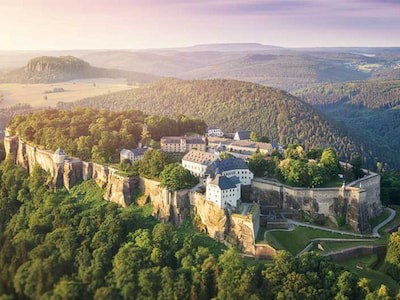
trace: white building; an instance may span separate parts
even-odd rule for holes
[[[206,151],[206,144],[200,136],[186,137],[188,136],[168,136],[166,137],[162,137],[160,140],[161,151],[165,152],[180,153],[184,153],[189,151],[195,149],[202,151]]]
[[[254,177],[254,175],[249,169],[247,165],[242,158],[233,157],[222,160],[216,160],[208,169],[206,173],[213,177],[217,174],[223,175],[229,178],[232,177],[237,177],[243,185],[251,185],[251,182]]]
[[[144,155],[144,153],[150,148],[146,147],[142,147],[144,148],[128,149],[122,149],[120,152],[120,162],[121,162],[126,159],[127,159],[133,162],[139,160],[143,159]]]
[[[236,177],[229,177],[231,178],[218,174],[212,179],[207,177],[206,186],[206,199],[216,204],[221,208],[232,207],[237,208],[237,203],[240,199],[241,191],[241,185],[239,179]]]
[[[183,158],[182,161],[182,165],[185,169],[189,170],[192,174],[196,176],[201,177],[205,176],[206,171],[209,166],[217,159],[216,155],[207,152],[196,150],[192,150],[186,154]]]
[[[221,129],[213,126],[209,126],[211,127],[208,127],[207,131],[207,135],[210,137],[222,137],[224,134]]]

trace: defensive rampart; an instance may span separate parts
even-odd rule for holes
[[[26,169],[31,173],[36,164],[48,172],[52,180],[50,186],[55,189],[63,186],[68,190],[78,183],[84,180],[94,180],[98,186],[105,190],[104,200],[115,202],[124,207],[128,206],[134,199],[135,195],[142,194],[146,201],[153,204],[153,216],[162,222],[169,222],[177,226],[192,216],[200,218],[202,229],[218,241],[229,241],[242,248],[245,253],[255,254],[254,245],[259,226],[259,210],[255,209],[251,214],[241,215],[232,214],[230,210],[225,210],[206,200],[204,195],[191,190],[170,191],[162,186],[156,181],[139,177],[127,177],[119,174],[117,169],[95,163],[82,161],[76,158],[66,158],[61,161],[55,161],[54,153],[24,142],[17,136],[8,136],[3,139],[7,155],[18,165]]]
[[[328,217],[335,223],[338,216],[345,216],[347,223],[355,230],[361,232],[366,232],[370,231],[369,220],[382,212],[382,207],[380,199],[380,175],[372,173],[370,175],[341,187],[331,188],[298,188],[289,186],[278,182],[255,178],[252,182],[252,187],[250,199],[262,206],[270,206],[282,209],[289,209],[302,210],[311,214],[321,214]]]

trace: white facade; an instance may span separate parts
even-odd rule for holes
[[[222,137],[224,134],[220,128],[209,128],[207,131],[207,135],[213,137]]]
[[[207,169],[208,165],[203,164],[195,162],[184,160],[182,160],[182,166],[186,169],[190,171],[194,176],[203,177],[205,176],[205,173]]]
[[[200,151],[206,151],[206,145],[204,141],[203,141],[201,137],[174,137],[170,136],[172,137],[162,137],[160,140],[161,151],[165,152],[180,153],[188,152],[192,150],[192,149],[196,149]]]
[[[251,182],[254,177],[254,174],[248,169],[233,169],[235,170],[223,171],[221,174],[229,178],[234,176],[238,177],[242,185],[251,185]]]
[[[217,156],[211,153],[197,150],[191,150],[190,152],[185,155],[182,159],[182,165],[185,169],[189,170],[192,174],[196,176],[201,177],[205,176],[206,171],[209,166],[217,159]]]
[[[206,199],[212,202],[222,208],[231,207],[236,208],[241,196],[241,185],[242,184],[238,183],[233,187],[228,188],[220,187],[217,183],[212,180],[208,178],[206,184]]]
[[[146,148],[140,148],[138,149],[131,150],[127,149],[122,149],[120,152],[120,162],[121,162],[126,159],[127,159],[133,162],[139,160],[143,159],[145,151],[148,149]],[[134,151],[136,150],[141,150],[139,151]]]

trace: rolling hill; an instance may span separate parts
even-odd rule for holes
[[[366,81],[349,82],[338,84],[325,84],[303,89],[294,92],[292,93],[305,101],[313,105],[322,106],[341,104],[363,107],[371,109],[384,109],[399,108],[400,102],[400,80],[370,80]]]
[[[142,73],[92,67],[90,64],[82,60],[72,56],[64,56],[58,57],[42,56],[30,60],[25,67],[19,68],[4,74],[0,77],[0,82],[5,83],[50,83],[59,82],[77,79],[90,78],[127,78],[128,80],[142,83],[154,81],[160,77],[158,77],[153,75]]]
[[[152,84],[146,85],[136,89],[85,99],[72,104],[60,103],[59,108],[72,108],[78,106],[84,106],[98,108],[104,108],[118,111],[135,108],[150,114],[161,114],[169,116],[174,116],[181,114],[198,117],[204,120],[209,124],[220,126],[224,131],[229,132],[240,129],[250,129],[269,137],[274,141],[283,144],[300,143],[308,147],[319,147],[334,146],[343,158],[349,158],[353,152],[361,152],[372,166],[375,156],[379,156],[380,151],[386,152],[387,149],[376,148],[365,139],[353,139],[347,136],[347,128],[339,127],[328,120],[314,108],[295,97],[283,91],[252,83],[229,80],[208,80],[186,81],[174,79],[164,79]],[[386,160],[393,163],[391,155]]]
[[[340,84],[322,85],[297,91],[294,94],[315,107],[330,118],[353,129],[353,131],[369,140],[374,141],[376,145],[383,146],[388,149],[387,153],[381,153],[385,156],[398,151],[400,144],[400,80],[393,80],[389,81],[379,80],[371,80],[367,81],[352,82]]]
[[[222,78],[253,82],[275,87],[290,91],[313,86],[320,84],[371,79],[400,79],[399,75],[400,48],[285,48],[254,43],[227,43],[225,44],[209,44],[175,48],[131,50],[86,50],[23,52],[0,52],[0,70],[9,70],[14,67],[22,66],[28,59],[41,55],[54,56],[66,55],[77,57],[97,68],[102,68],[154,74],[158,76],[171,76],[188,80]],[[17,78],[24,77],[20,72]]]
[[[340,82],[350,80],[366,79],[369,76],[365,73],[348,67],[343,63],[338,63],[337,59],[323,58],[313,55],[295,53],[291,54],[250,54],[238,59],[236,59],[179,74],[180,77],[194,79],[219,78],[225,78],[248,81],[259,83],[264,85],[276,87],[286,90],[291,90],[316,84],[322,82]]]
[[[242,56],[242,53],[228,53],[213,51],[206,51],[190,52],[170,50],[146,51],[104,51],[85,54],[82,58],[93,65],[105,68],[115,68],[130,71],[144,72],[164,76],[173,76],[212,64],[217,63]]]

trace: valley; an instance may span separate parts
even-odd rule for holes
[[[59,101],[70,103],[86,97],[92,97],[134,88],[134,86],[129,86],[126,79],[120,78],[113,79],[111,78],[92,78],[90,79],[79,79],[71,81],[62,82],[51,84],[30,84],[8,83],[0,83],[0,109],[5,108],[19,104],[27,104],[33,107],[55,107]],[[61,88],[65,91],[57,92],[52,92],[57,88]]]
[[[62,256],[68,250],[52,251],[59,261],[75,265],[62,274],[79,282],[88,298],[117,294],[124,298],[131,294],[140,297],[163,297],[163,292],[146,292],[147,281],[140,274],[151,274],[153,283],[165,287],[165,278],[180,280],[182,284],[193,288],[199,275],[193,269],[210,262],[226,267],[215,269],[209,275],[217,283],[213,290],[201,290],[205,298],[216,297],[263,296],[265,284],[282,289],[272,278],[278,274],[288,275],[279,269],[283,262],[297,262],[288,269],[297,274],[313,272],[323,279],[323,270],[296,269],[295,264],[322,262],[334,270],[335,281],[342,277],[364,295],[382,293],[382,283],[388,295],[395,295],[400,287],[396,284],[395,235],[388,232],[400,224],[398,213],[384,225],[390,210],[381,210],[379,182],[382,174],[365,171],[360,182],[353,186],[345,180],[354,176],[341,167],[330,175],[322,163],[323,149],[331,149],[337,166],[340,160],[348,162],[361,155],[361,164],[374,170],[381,164],[380,172],[400,167],[397,153],[398,137],[398,80],[384,80],[397,76],[392,61],[383,50],[377,55],[364,51],[313,49],[289,49],[253,44],[229,44],[225,45],[204,45],[173,50],[77,52],[84,60],[69,57],[73,67],[64,58],[34,57],[23,69],[3,71],[2,76],[10,79],[0,84],[0,126],[11,124],[10,130],[17,136],[5,138],[6,151],[18,165],[28,169],[30,179],[7,159],[0,166],[0,193],[7,196],[7,203],[0,199],[0,213],[7,216],[0,225],[5,246],[0,246],[0,260],[8,268],[0,272],[0,288],[23,297],[57,296],[64,277],[49,277],[59,266],[41,267],[49,258],[46,254],[35,256],[41,247],[54,247],[50,237],[64,230],[71,239],[83,239],[92,246],[70,247],[77,259]],[[212,203],[207,192],[215,182],[200,181],[181,165],[182,153],[164,153],[162,137],[205,132],[206,124],[216,126],[228,134],[237,130],[246,130],[283,148],[279,159],[257,154],[247,155],[248,166],[255,170],[265,178],[253,178],[234,207]],[[13,251],[12,215],[19,216],[23,208],[33,214],[26,228],[19,226],[16,231],[39,239],[45,237],[45,242],[34,242],[32,250],[18,245],[33,258],[18,256],[20,262],[8,263],[8,253]],[[71,201],[84,201],[67,215],[77,221],[69,225],[60,221],[63,217],[57,211],[51,214],[56,221],[43,220],[41,226],[34,223],[35,216],[54,204],[55,198],[62,207],[70,205]],[[257,284],[236,283],[228,293],[225,288],[232,274],[218,273],[229,265],[225,260],[235,261],[236,274],[260,278]],[[102,209],[99,230],[82,233],[81,219],[96,209]],[[133,150],[132,146],[147,152],[142,162],[129,163],[119,158],[121,147]],[[392,204],[397,186],[396,177],[384,172],[385,203]],[[22,278],[34,281],[24,270],[28,267],[43,280],[52,283],[47,286],[29,287]],[[98,236],[110,230],[120,232],[117,239],[99,243]],[[134,266],[125,256],[140,250],[142,266]],[[112,288],[104,288],[104,274],[95,273],[96,265],[106,271]],[[361,258],[352,258],[353,247],[365,247],[373,250],[363,250]],[[265,218],[276,217],[275,211],[282,211],[283,219],[265,222]],[[8,277],[11,269],[18,270],[11,287]],[[99,251],[105,251],[107,259],[97,262]],[[239,255],[254,256],[262,260],[241,259]],[[236,246],[242,253],[225,249],[227,245]],[[130,269],[120,269],[121,262],[130,262]],[[372,229],[382,222],[378,237]],[[46,228],[43,234],[34,231],[35,226]],[[25,193],[33,196],[34,204],[29,204]],[[362,291],[363,277],[371,281]],[[116,223],[109,226],[108,211]],[[160,239],[159,230],[172,242]],[[135,283],[136,289],[127,286],[125,280]],[[228,153],[245,157],[241,150]],[[173,255],[164,248],[175,249],[179,254]],[[378,252],[381,248],[387,249],[388,257]],[[83,252],[89,253],[85,261],[80,259]],[[161,268],[170,274],[156,275]],[[15,184],[20,193],[10,193]],[[321,284],[315,281],[304,283],[310,286]],[[335,284],[331,294],[340,293]],[[154,149],[141,148],[142,142]],[[289,230],[273,229],[285,225]],[[176,297],[183,295],[174,287]],[[346,175],[338,179],[338,170]],[[124,234],[132,229],[134,236]],[[159,78],[172,75],[179,78]]]

